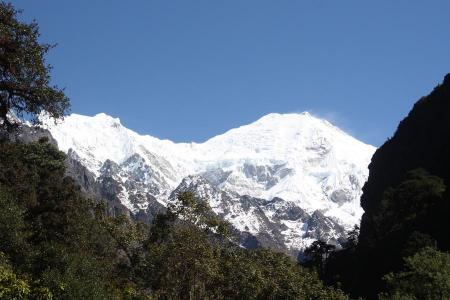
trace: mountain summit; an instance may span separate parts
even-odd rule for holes
[[[325,120],[313,116],[306,112],[299,114],[269,114],[250,124],[233,129],[212,138],[203,143],[176,143],[146,135],[140,135],[124,127],[118,119],[102,113],[91,117],[73,114],[56,123],[43,117],[43,126],[49,130],[63,152],[67,152],[95,175],[97,181],[101,182],[107,178],[115,183],[117,196],[123,204],[135,214],[146,210],[155,202],[166,205],[174,191],[183,187],[193,189],[202,196],[201,191],[209,190],[208,199],[214,211],[229,221],[239,230],[258,236],[263,234],[269,238],[278,231],[278,237],[287,248],[302,249],[311,239],[322,238],[338,240],[343,232],[359,222],[362,212],[359,202],[362,187],[368,176],[367,167],[374,152],[374,147],[360,142]],[[312,228],[310,223],[314,220],[327,224],[326,228]]]

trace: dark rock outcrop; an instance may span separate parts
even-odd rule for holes
[[[337,255],[330,265],[335,265],[329,272],[328,278],[338,278],[344,289],[356,298],[361,296],[368,299],[378,299],[378,294],[386,288],[382,278],[386,274],[399,271],[403,266],[406,248],[412,237],[418,234],[434,241],[436,246],[443,251],[450,251],[450,200],[448,187],[450,187],[450,74],[448,74],[442,84],[438,85],[428,96],[422,98],[418,101],[405,119],[401,121],[394,135],[376,151],[369,166],[369,177],[363,189],[361,204],[365,212],[362,217],[359,241],[356,249],[349,249]],[[436,182],[442,179],[447,189],[447,194],[436,196],[437,201],[433,200],[427,190],[419,190],[427,184],[427,176]],[[422,181],[411,181],[406,175],[419,174]],[[405,212],[411,212],[409,219],[400,219]],[[395,196],[394,191],[403,192],[403,198]],[[405,182],[409,184],[409,189],[405,190]],[[413,203],[419,199],[421,203]],[[414,190],[411,184],[416,184]]]

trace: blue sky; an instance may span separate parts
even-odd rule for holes
[[[252,122],[265,114],[309,111],[326,118],[361,140],[378,146],[393,134],[399,121],[407,114],[414,102],[431,91],[450,70],[450,0],[400,0],[392,1],[330,0],[288,1],[240,0],[102,1],[19,0],[11,3],[24,10],[21,18],[28,21],[35,18],[41,26],[42,41],[59,43],[48,56],[48,62],[54,66],[52,74],[55,83],[65,88],[72,104],[72,112],[89,115],[103,112],[120,118],[124,125],[138,132],[179,141],[203,141],[234,127]]]

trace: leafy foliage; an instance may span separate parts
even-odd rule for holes
[[[445,299],[450,299],[450,254],[442,252],[430,247],[426,247],[413,255],[405,259],[405,269],[397,274],[391,273],[383,277],[391,289],[390,298],[397,299],[422,299],[426,300]]]
[[[327,260],[332,252],[335,251],[335,246],[319,240],[315,241],[308,247],[304,250],[304,254],[306,258],[304,265],[312,267],[321,275],[323,275],[324,270]]]
[[[31,292],[31,288],[28,282],[18,278],[7,261],[3,253],[0,253],[0,299],[26,299],[30,296]]]
[[[64,155],[44,141],[27,145],[21,144],[0,143],[0,210],[2,215],[0,249],[10,257],[14,269],[32,278],[42,286],[49,288],[55,297],[75,298],[80,297],[95,297],[109,294],[109,278],[113,265],[115,254],[115,245],[105,229],[93,216],[92,209],[93,203],[82,197],[72,180],[64,176]]]
[[[427,217],[430,213],[435,208],[444,201],[443,196],[446,189],[442,179],[436,176],[429,175],[424,169],[418,169],[407,173],[405,180],[394,189],[391,188],[386,191],[380,205],[379,209],[373,218],[373,222],[376,228],[376,238],[380,239],[399,231],[405,230],[405,228],[421,221]]]
[[[62,116],[69,106],[69,102],[63,91],[56,86],[50,86],[50,74],[51,66],[47,65],[44,58],[47,53],[53,46],[48,44],[40,44],[38,40],[39,36],[39,29],[36,21],[29,24],[18,21],[17,16],[19,12],[10,4],[4,2],[0,2],[0,127],[4,127],[10,129],[14,127],[14,122],[7,116],[11,112],[20,117],[25,113],[33,117],[34,122],[38,122],[37,116],[41,111],[45,111],[52,117],[58,118]]]
[[[145,272],[143,290],[150,282],[150,288],[158,298],[203,299],[317,299],[347,299],[341,292],[324,286],[316,276],[299,266],[290,258],[282,254],[263,249],[253,250],[242,249],[234,244],[229,232],[227,223],[219,219],[211,210],[206,201],[196,198],[192,193],[186,192],[178,195],[178,201],[170,205],[167,213],[156,218],[154,224],[150,230],[150,242],[146,246],[147,255],[144,268]]]

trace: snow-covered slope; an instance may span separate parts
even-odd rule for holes
[[[146,135],[140,135],[124,127],[118,119],[102,114],[90,117],[73,114],[57,122],[43,118],[44,125],[56,140],[61,150],[67,152],[72,149],[78,160],[101,180],[106,177],[114,179],[120,187],[118,196],[122,203],[135,213],[146,209],[153,199],[165,205],[171,194],[180,184],[192,181],[192,175],[203,178],[216,193],[210,194],[206,193],[213,209],[240,230],[245,230],[256,235],[262,232],[263,219],[281,226],[281,234],[289,248],[302,248],[308,231],[306,219],[279,218],[276,214],[277,209],[284,207],[300,208],[310,218],[319,215],[346,229],[359,222],[362,212],[359,203],[362,187],[368,176],[367,168],[375,148],[358,141],[328,122],[305,113],[299,114],[269,114],[251,124],[230,130],[203,143],[176,143]],[[242,201],[244,195],[268,201],[279,199],[271,206],[256,204],[255,208],[245,211]],[[220,196],[222,192],[226,193],[225,199]]]

